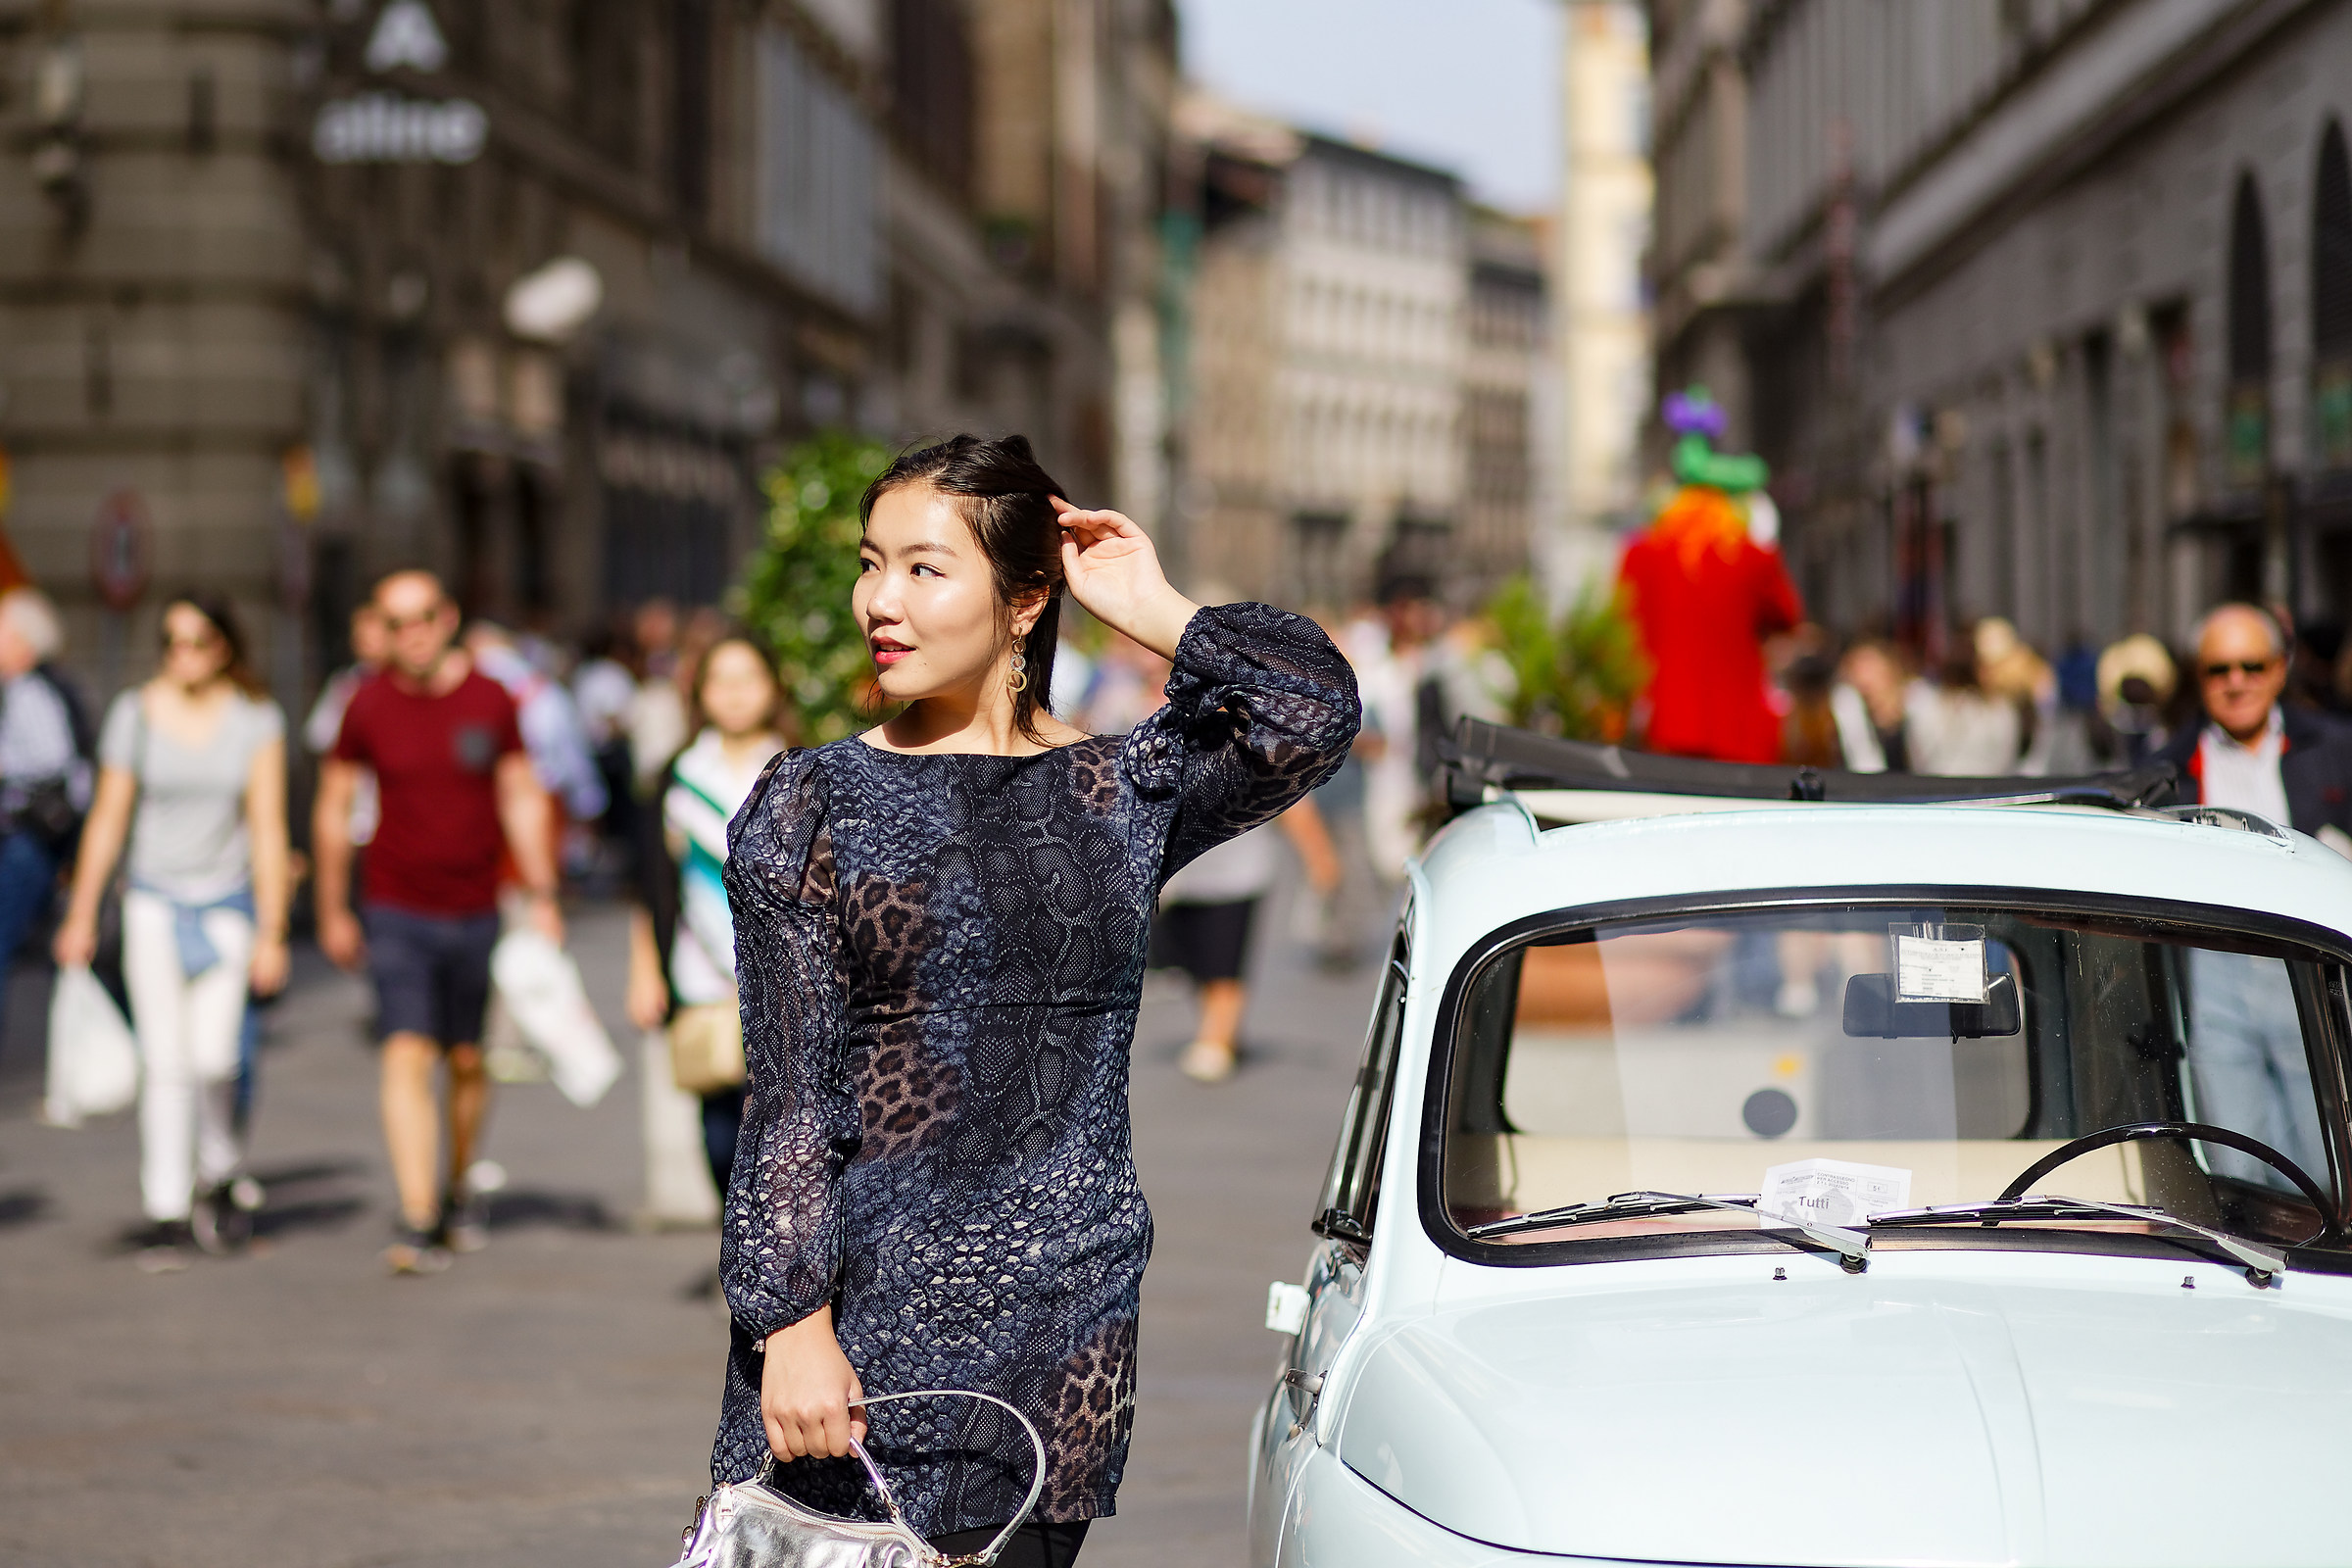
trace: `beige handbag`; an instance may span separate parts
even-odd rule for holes
[[[673,1080],[679,1089],[697,1095],[707,1095],[745,1084],[747,1074],[738,1003],[733,1002],[694,1004],[680,1008],[669,1023],[668,1034]]]

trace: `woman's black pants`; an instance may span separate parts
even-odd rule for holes
[[[1032,1521],[1017,1531],[997,1561],[997,1568],[1066,1568],[1075,1561],[1091,1521],[1049,1523]],[[953,1557],[976,1552],[988,1545],[1002,1525],[933,1538],[932,1544]]]

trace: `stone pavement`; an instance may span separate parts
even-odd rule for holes
[[[135,1134],[127,1116],[68,1133],[32,1120],[42,985],[21,969],[0,1067],[0,1556],[12,1568],[370,1568],[431,1564],[650,1568],[668,1563],[705,1473],[725,1339],[715,1306],[695,1292],[715,1261],[711,1233],[644,1234],[629,1225],[643,1185],[633,1076],[591,1111],[572,1109],[543,1083],[503,1089],[487,1150],[512,1175],[494,1209],[494,1246],[436,1279],[386,1279],[375,1261],[390,1212],[363,1030],[366,989],[310,956],[271,1018],[252,1165],[270,1190],[257,1255],[148,1278],[119,1248],[135,1215]],[[1153,984],[1139,1030],[1133,1079],[1138,1161],[1157,1218],[1157,1250],[1146,1281],[1137,1438],[1117,1518],[1099,1525],[1085,1553],[1090,1566],[1241,1563],[1246,1429],[1272,1374],[1275,1341],[1260,1327],[1266,1281],[1298,1276],[1311,1240],[1303,1225],[1330,1147],[1369,998],[1371,968],[1335,981],[1299,964],[1279,914],[1262,923],[1250,1068],[1229,1085],[1202,1090],[1172,1067],[1190,1021],[1181,987]],[[623,927],[615,908],[577,913],[574,948],[609,1022],[616,1022]]]

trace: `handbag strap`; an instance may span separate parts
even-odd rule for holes
[[[862,1396],[857,1404],[866,1406],[912,1399],[953,1396],[983,1401],[1002,1407],[1018,1422],[1031,1443],[1034,1454],[1033,1479],[1027,1495],[1016,1514],[982,1551],[945,1561],[945,1568],[988,1568],[1027,1519],[1042,1494],[1047,1468],[1047,1449],[1035,1426],[1011,1403],[996,1396],[963,1390],[930,1390]],[[864,1469],[895,1523],[905,1528],[906,1524],[880,1469],[858,1440],[851,1440],[851,1449]],[[764,1460],[760,1478],[765,1480],[774,1471],[774,1456],[771,1451]]]

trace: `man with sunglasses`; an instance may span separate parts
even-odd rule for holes
[[[2337,723],[2316,712],[2286,707],[2279,701],[2288,677],[2288,639],[2272,613],[2252,604],[2229,603],[2212,610],[2198,625],[2194,669],[2202,702],[2202,722],[2185,726],[2155,756],[2180,769],[2183,801],[2245,809],[2351,851],[2352,817],[2352,744]]]
[[[423,1273],[446,1266],[450,1250],[471,1250],[483,1237],[466,1178],[491,1091],[480,1043],[490,985],[489,956],[499,934],[498,890],[502,850],[511,853],[535,927],[560,944],[563,935],[548,801],[523,748],[514,700],[453,645],[462,618],[437,578],[422,570],[402,570],[379,581],[372,600],[387,644],[385,666],[354,694],[321,775],[314,815],[319,945],[341,966],[369,968],[377,993],[382,1117],[401,1208],[384,1260],[395,1273]],[[372,769],[379,789],[379,817],[365,864],[365,930],[351,908],[351,804],[363,769]],[[442,1162],[435,1068],[446,1068],[449,1140]]]
[[[2352,853],[2352,744],[2330,719],[2281,704],[2291,649],[2279,620],[2258,606],[2231,602],[2209,612],[2197,628],[2195,665],[2203,715],[2156,755],[2180,768],[2183,801],[2250,811]],[[2189,954],[2188,1061],[2196,1094],[2196,1118],[2251,1134],[2313,1168],[2323,1168],[2306,1050],[2290,984],[2278,958],[2200,949]],[[2214,1171],[2255,1185],[2278,1186],[2284,1179],[2248,1155],[2207,1147]]]

